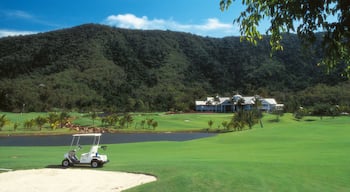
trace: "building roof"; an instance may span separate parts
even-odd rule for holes
[[[206,100],[202,101],[195,101],[195,104],[198,105],[217,105],[222,104],[228,101],[230,101],[232,100],[228,97],[215,97],[217,98],[211,97],[207,97]]]
[[[244,101],[244,105],[251,105],[255,104],[255,97],[251,96],[249,97],[243,97]]]
[[[238,105],[238,101],[241,99],[245,100],[244,101],[244,102],[240,104],[245,105],[253,105],[255,104],[257,99],[260,100],[263,105],[271,105],[277,107],[282,108],[285,106],[282,104],[277,104],[276,100],[273,98],[265,98],[261,99],[256,96],[242,96],[237,94],[232,97],[218,97],[220,96],[213,97],[207,97],[206,100],[195,101],[195,105],[198,106],[215,106],[220,105],[224,106],[229,105]]]
[[[262,103],[264,104],[264,103],[272,105],[276,105],[277,103],[275,99],[271,98],[264,98],[266,99],[262,99]]]
[[[238,100],[243,98],[241,95],[237,94],[233,96],[232,99],[234,102],[237,102]]]
[[[85,134],[73,134],[73,137],[91,137],[100,136],[103,134],[99,133],[87,133]]]
[[[195,101],[195,104],[198,105],[218,105],[226,103],[231,103],[232,101],[233,100],[229,97],[215,97],[217,98],[211,97],[207,97],[206,100],[202,101]],[[243,105],[254,105],[255,103],[255,97],[252,96],[248,97],[242,97],[241,95],[241,97],[244,101]],[[235,105],[237,102],[236,100]]]

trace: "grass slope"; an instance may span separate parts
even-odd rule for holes
[[[323,119],[308,117],[301,121],[294,121],[290,115],[286,115],[281,118],[279,123],[272,122],[273,116],[264,116],[264,129],[258,126],[251,130],[240,132],[227,133],[208,138],[183,142],[152,142],[110,145],[107,152],[111,162],[101,169],[136,172],[144,172],[158,176],[158,181],[135,188],[127,191],[246,191],[350,191],[350,141],[348,137],[350,133],[349,125],[350,117],[338,117],[334,119],[328,117]],[[59,164],[67,147],[1,147],[0,164],[2,168],[20,169],[37,168]]]

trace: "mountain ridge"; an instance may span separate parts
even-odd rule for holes
[[[32,35],[0,38],[0,110],[9,111],[21,111],[25,103],[27,111],[47,111],[53,108],[76,109],[98,109],[118,111],[148,111],[189,110],[194,109],[194,100],[213,94],[228,95],[238,91],[244,94],[258,94],[269,96],[276,96],[283,102],[284,98],[279,96],[283,93],[291,93],[301,91],[320,83],[335,85],[346,80],[338,74],[341,69],[335,69],[330,73],[325,73],[325,68],[318,66],[322,53],[316,45],[308,49],[302,47],[296,35],[285,34],[283,43],[286,51],[276,53],[270,58],[270,49],[267,36],[256,46],[240,41],[239,37],[212,38],[199,36],[187,33],[169,31],[153,30],[148,31],[123,29],[94,24],[86,24],[70,28]]]

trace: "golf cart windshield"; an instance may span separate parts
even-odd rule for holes
[[[94,133],[90,134],[74,134],[73,137],[71,144],[71,147],[83,145],[96,145],[98,146],[100,141],[101,133]],[[86,138],[88,139],[85,139]]]

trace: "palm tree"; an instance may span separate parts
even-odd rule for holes
[[[258,119],[256,114],[254,110],[249,110],[251,111],[244,111],[245,121],[249,128],[250,129],[252,129],[252,126],[259,121],[258,120]]]
[[[261,112],[258,110],[254,109],[254,110],[245,111],[241,110],[234,114],[234,115],[231,121],[232,124],[235,129],[242,130],[247,124],[250,130],[253,126],[255,124],[259,122],[260,119],[261,121],[262,116]]]
[[[101,123],[103,127],[107,124],[107,117],[102,117],[101,119]]]
[[[299,107],[299,109],[298,110],[294,112],[294,118],[298,121],[302,119],[305,115],[306,113],[303,107]]]
[[[131,114],[127,113],[126,115],[125,113],[124,119],[125,117],[126,124],[126,128],[128,128],[129,124],[133,122],[133,118]]]
[[[60,118],[59,115],[58,115],[55,113],[49,113],[49,116],[47,118],[47,122],[49,123],[52,130],[56,129],[59,123]]]
[[[255,101],[254,105],[255,109],[253,109],[254,113],[256,113],[256,117],[257,117],[260,124],[260,127],[263,128],[263,123],[261,119],[262,119],[263,115],[261,110],[262,106],[262,101],[260,96],[259,95],[255,95],[254,98],[254,103]]]
[[[254,108],[258,110],[260,110],[262,106],[261,97],[262,96],[256,95],[254,97]]]
[[[16,121],[13,126],[14,131],[16,131],[19,125]]]
[[[124,116],[123,118],[119,119],[119,128],[124,128],[124,127],[126,123],[126,117]]]
[[[70,117],[68,113],[66,112],[61,112],[59,116],[60,124],[60,128],[63,128],[63,125],[67,123],[69,117]]]
[[[117,115],[119,114],[113,114],[109,116],[108,117],[108,122],[110,126],[111,126],[115,125],[115,127],[120,120],[119,116]]]
[[[154,131],[158,125],[158,122],[157,121],[153,121],[152,125],[153,129]]]
[[[209,128],[212,128],[212,126],[214,122],[211,120],[208,121]]]
[[[153,120],[154,119],[147,119],[146,122],[147,120],[148,129],[150,129],[151,124],[152,126]]]
[[[94,126],[94,122],[97,117],[97,113],[94,111],[92,112],[91,112],[90,116],[93,122],[93,126]]]
[[[239,111],[235,113],[231,121],[234,128],[236,131],[236,129],[240,131],[241,130],[244,128],[246,121],[245,123],[244,111]]]
[[[26,129],[30,129],[34,126],[35,122],[34,119],[30,119],[32,120],[28,120],[24,122],[24,126]]]
[[[109,115],[101,118],[101,122],[103,125],[104,126],[113,126],[117,124],[120,120],[118,115],[116,114],[111,114],[113,115]]]
[[[34,119],[34,120],[36,124],[36,126],[37,124],[41,132],[42,129],[42,126],[47,122],[47,118],[46,118],[39,116],[38,117]]]
[[[242,106],[243,103],[244,105],[244,100],[242,96],[237,93],[237,94],[232,97],[232,101],[234,109],[234,111],[238,111],[239,109],[238,107]]]
[[[0,131],[2,131],[2,129],[6,124],[8,120],[6,118],[6,114],[3,114],[0,118]]]
[[[243,109],[245,101],[243,98],[240,98],[237,102],[238,107],[239,105],[240,110],[244,111],[243,110]]]
[[[142,120],[141,123],[142,129],[146,128],[144,126],[146,122],[146,120]]]
[[[228,127],[229,123],[226,121],[224,121],[221,123],[224,128],[228,130],[229,126]]]

